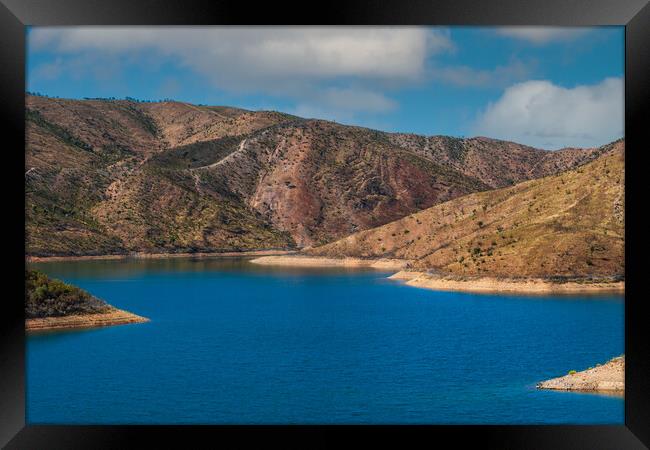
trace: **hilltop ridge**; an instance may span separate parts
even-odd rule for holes
[[[551,152],[514,143],[484,138],[427,137],[379,131],[269,111],[248,111],[239,108],[204,106],[172,101],[150,103],[127,100],[70,100],[27,95],[26,100],[26,254],[36,256],[61,256],[142,253],[212,252],[302,248],[326,244],[359,231],[377,227],[435,205],[469,194],[504,187],[518,182],[558,173],[592,161],[607,151],[607,146],[590,149],[567,149]]]

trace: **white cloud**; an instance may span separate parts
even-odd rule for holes
[[[261,81],[266,85],[272,79],[325,78],[339,76],[397,79],[411,79],[419,77],[423,73],[425,60],[429,54],[451,49],[452,43],[444,32],[417,27],[284,27],[280,28],[268,27],[76,27],[54,28],[34,28],[29,37],[29,45],[35,50],[48,49],[70,54],[85,52],[121,53],[148,50],[176,58],[182,63],[227,86],[251,85]]]
[[[477,134],[518,142],[542,148],[555,149],[568,146],[588,147],[601,145],[623,136],[624,130],[624,87],[622,78],[608,78],[597,84],[591,85],[581,85],[571,88],[560,87],[548,81],[528,81],[510,86],[495,103],[490,103],[478,118],[473,131]]]
[[[537,64],[532,61],[524,62],[516,59],[505,65],[499,65],[492,69],[475,69],[469,66],[456,66],[438,67],[432,70],[432,78],[443,82],[447,84],[463,87],[504,87],[522,79],[529,77]]]
[[[124,60],[146,59],[146,64],[169,60],[206,78],[216,87],[225,91],[285,96],[305,106],[310,102],[315,106],[346,111],[389,111],[395,104],[384,94],[388,86],[395,87],[420,80],[425,76],[427,59],[430,55],[452,50],[453,46],[447,31],[420,27],[116,27],[96,26],[92,27],[52,27],[34,28],[28,36],[28,45],[33,52],[47,50],[59,54],[59,73],[62,61],[78,67],[80,61],[104,58],[114,67]],[[52,67],[34,71],[35,76],[54,76]],[[362,89],[351,89],[360,82],[364,82]]]
[[[561,27],[533,26],[526,26],[522,27],[504,27],[497,29],[497,33],[501,35],[530,42],[539,45],[545,44],[553,42],[568,41],[576,39],[584,35],[590,31],[589,28]]]

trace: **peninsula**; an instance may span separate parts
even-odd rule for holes
[[[26,270],[25,276],[26,290],[25,310],[26,318],[26,328],[27,332],[63,329],[100,327],[105,326],[147,322],[149,319],[134,314],[114,307],[95,297],[81,289],[56,279],[52,279],[40,272],[33,270]]]
[[[572,370],[567,375],[542,382],[537,385],[537,389],[596,392],[608,392],[623,395],[625,387],[625,355],[614,358],[602,365],[598,365],[579,372]]]

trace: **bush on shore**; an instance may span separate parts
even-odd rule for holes
[[[49,277],[43,273],[35,270],[25,270],[25,308],[26,318],[57,317],[78,314],[94,314],[108,312],[111,308],[108,304],[77,287]]]

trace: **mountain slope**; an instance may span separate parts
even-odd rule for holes
[[[198,106],[179,102],[144,103],[126,100],[68,100],[31,96],[27,96],[26,191],[27,254],[33,255],[80,255],[140,252],[222,251],[273,248],[307,247],[331,242],[358,231],[376,227],[423,209],[466,194],[506,186],[518,181],[556,173],[597,158],[605,149],[571,149],[549,152],[517,144],[484,138],[462,139],[393,134],[268,111],[253,112],[229,107]]]
[[[520,183],[512,187],[468,195],[433,207],[380,227],[355,234],[333,243],[306,251],[317,256],[391,257],[412,260],[415,270],[431,269],[443,273],[466,275],[488,275],[502,277],[545,277],[624,276],[624,144],[620,141],[608,148],[606,153],[596,160],[575,170],[537,180]]]
[[[477,179],[494,189],[504,187],[531,179],[540,178],[577,167],[596,158],[608,150],[609,146],[585,149],[575,148],[567,148],[554,151],[547,151],[511,142],[483,137],[461,139],[444,136],[433,136],[429,137],[404,134],[390,134],[389,139],[395,144],[408,149],[419,155],[439,162]]]
[[[80,101],[27,96],[26,203],[27,253],[37,255],[77,255],[123,253],[130,251],[164,251],[223,250],[290,246],[294,243],[287,233],[273,229],[268,222],[241,202],[212,196],[176,184],[149,167],[148,161],[179,142],[192,142],[194,146],[233,133],[238,134],[295,118],[277,113],[257,113],[227,108],[218,111],[172,102],[154,104],[125,101],[92,100]]]

